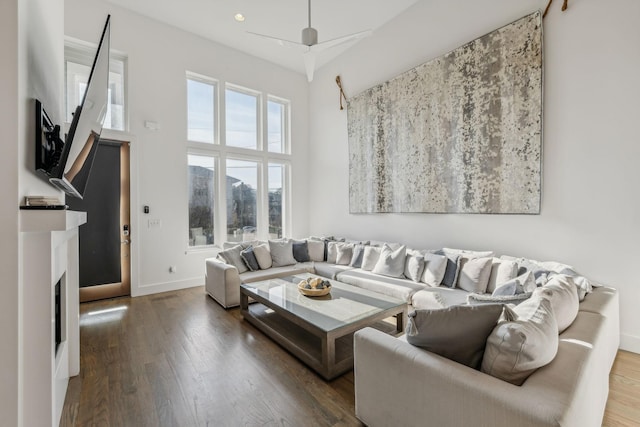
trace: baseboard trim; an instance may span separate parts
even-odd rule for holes
[[[620,349],[640,354],[640,337],[635,336],[627,334],[621,334],[620,339]]]
[[[131,288],[131,296],[134,297],[147,295],[183,289],[200,286],[204,286],[205,281],[204,276],[176,281],[150,284],[134,287]]]

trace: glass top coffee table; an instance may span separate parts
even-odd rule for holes
[[[368,326],[373,326],[391,333],[402,333],[406,319],[407,304],[400,300],[333,280],[330,294],[319,297],[308,297],[301,294],[297,286],[300,281],[310,277],[320,277],[308,273],[304,273],[285,277],[270,279],[241,285],[240,294],[241,315],[249,322],[297,357],[327,380],[337,377],[353,368],[353,332]],[[382,320],[396,316],[395,327]],[[249,298],[255,300],[258,304],[249,304]]]

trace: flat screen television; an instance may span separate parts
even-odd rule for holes
[[[81,104],[75,110],[69,131],[63,141],[60,136],[60,126],[53,124],[40,102],[36,99],[36,171],[53,185],[62,190],[68,195],[82,199],[98,147],[99,141],[108,107],[110,32],[110,14],[104,27]]]

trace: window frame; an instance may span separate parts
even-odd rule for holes
[[[218,199],[217,195],[220,187],[219,182],[220,176],[219,172],[220,166],[220,158],[209,150],[204,150],[193,147],[189,147],[187,151],[187,168],[186,172],[187,180],[187,188],[189,185],[188,155],[192,155],[211,158],[213,161],[214,172],[213,177],[214,182],[213,185],[214,191],[213,198],[214,206],[212,210],[213,218],[212,224],[213,228],[213,243],[205,245],[192,246],[188,244],[189,235],[187,238],[187,250],[192,251],[209,250],[218,247],[218,242],[221,241],[218,232],[219,228],[217,224],[219,220],[217,211]],[[189,232],[191,228],[189,223],[188,214],[187,216],[187,229]],[[187,213],[189,212],[188,199],[187,200]]]
[[[220,97],[219,90],[220,84],[218,80],[200,74],[187,71],[187,75],[185,80],[186,108],[186,116],[185,139],[189,144],[206,144],[206,146],[215,146],[221,144],[220,122],[219,118],[220,114]],[[214,126],[213,133],[214,141],[212,142],[189,140],[188,93],[188,80],[191,80],[213,86],[213,105],[214,109],[213,126]]]
[[[220,94],[219,98],[223,99],[224,107],[224,124],[225,132],[222,141],[224,145],[230,148],[235,148],[243,150],[256,151],[264,151],[263,120],[264,110],[263,103],[264,98],[263,93],[252,89],[226,82],[225,83],[225,88],[224,95]],[[256,97],[256,144],[255,148],[240,147],[235,145],[229,145],[227,142],[227,113],[226,109],[227,103],[227,90],[233,91],[242,94]],[[221,110],[219,115],[223,115]]]
[[[265,109],[266,113],[265,115],[266,121],[264,139],[265,137],[265,151],[271,154],[276,154],[291,155],[291,150],[290,137],[291,133],[290,122],[290,109],[291,101],[272,95],[266,95]],[[284,107],[284,112],[281,125],[282,129],[282,142],[283,146],[281,152],[269,151],[268,140],[269,129],[268,122],[268,102],[278,103]]]

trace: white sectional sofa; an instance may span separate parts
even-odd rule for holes
[[[309,272],[401,299],[409,305],[409,309],[430,311],[451,307],[490,303],[518,303],[543,292],[539,289],[551,277],[571,277],[576,300],[574,315],[556,337],[557,352],[551,361],[535,371],[520,385],[516,385],[409,343],[406,336],[397,338],[368,327],[357,332],[354,339],[355,400],[357,417],[369,426],[427,425],[450,426],[467,425],[484,426],[600,426],[608,394],[608,378],[619,344],[619,320],[618,297],[616,289],[600,286],[593,288],[587,279],[576,274],[571,267],[552,262],[543,263],[512,257],[495,257],[493,253],[452,250],[438,251],[439,255],[432,255],[433,251],[404,250],[405,272],[399,274],[392,258],[372,264],[366,257],[373,252],[397,253],[401,245],[394,244],[381,249],[369,249],[358,263],[356,249],[348,263],[342,250],[335,252],[339,245],[368,246],[359,242],[324,242],[324,253],[318,253],[316,240],[314,254],[300,262],[290,259],[287,265],[241,272],[227,259],[206,259],[206,292],[225,308],[239,305],[239,284],[305,272]],[[417,277],[408,256],[423,260],[423,272]],[[242,246],[264,246],[266,242],[250,242]],[[515,294],[500,295],[506,289],[519,290]],[[508,311],[505,307],[500,322],[504,321]],[[447,267],[435,267],[441,260]],[[476,288],[483,281],[485,287]]]

